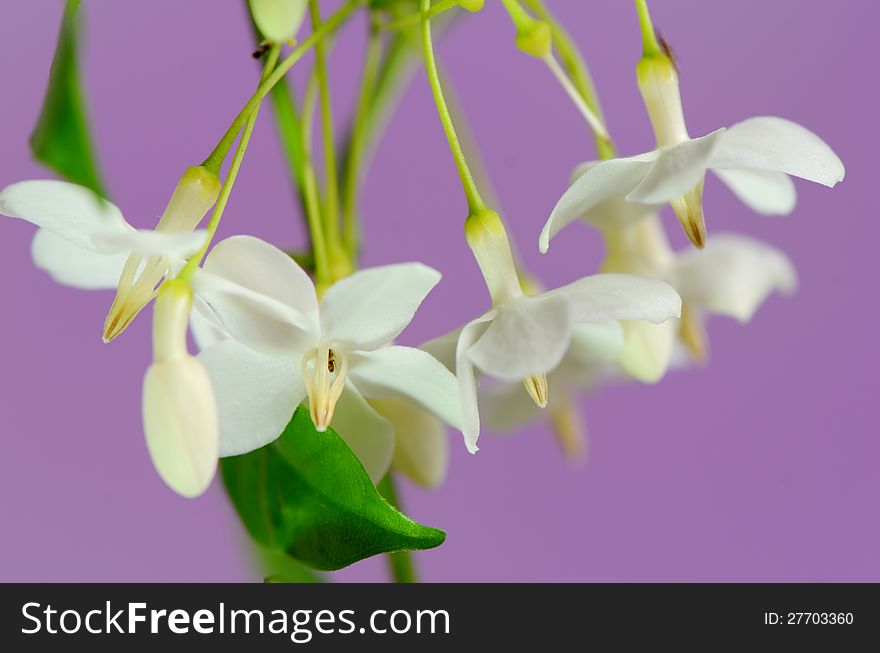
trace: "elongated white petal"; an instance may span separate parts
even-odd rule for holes
[[[549,247],[549,241],[564,227],[573,221],[581,218],[607,201],[625,196],[638,186],[640,182],[651,167],[651,163],[657,155],[654,151],[637,157],[615,159],[600,163],[588,169],[572,183],[559,200],[544,226],[539,239],[539,250],[545,253]]]
[[[685,252],[680,256],[671,280],[689,305],[736,318],[742,322],[749,321],[759,306],[772,292],[777,291],[787,294],[795,290],[797,281],[795,269],[786,255],[779,250],[763,242],[743,236],[731,234],[720,234],[715,236],[703,252]]]
[[[190,328],[197,348],[201,351],[230,338],[229,334],[220,326],[219,320],[207,303],[198,296],[194,296],[192,310],[190,316]]]
[[[368,403],[393,425],[395,437],[395,445],[392,463],[395,469],[405,475],[416,484],[428,488],[436,487],[443,482],[448,466],[448,442],[445,424],[435,416],[404,400],[395,398],[372,400]]]
[[[401,397],[416,403],[458,430],[462,430],[462,415],[455,376],[442,364],[425,351],[409,347],[390,346],[367,352],[351,353],[349,374],[353,382],[368,399],[382,399],[390,397]]]
[[[50,274],[55,281],[65,285],[88,290],[111,289],[116,287],[123,267],[127,258],[127,253],[104,254],[80,246],[48,229],[39,229],[32,242],[31,251],[33,260],[36,266]]]
[[[352,349],[369,350],[389,343],[400,334],[413,318],[417,309],[430,291],[440,281],[441,275],[436,270],[420,263],[402,263],[365,269],[339,281],[328,289],[321,302],[321,322],[325,339],[335,344],[343,344]]]
[[[480,412],[483,422],[490,431],[498,433],[506,433],[514,430],[529,423],[542,414],[544,409],[540,408],[528,395],[521,382],[496,382],[483,384],[479,392],[479,402]],[[550,387],[550,401],[552,401],[555,384]]]
[[[300,352],[310,346],[314,346],[319,336],[318,307],[314,287],[307,274],[288,256],[276,247],[251,236],[237,236],[225,240],[212,249],[205,263],[205,269],[195,275],[193,284],[196,292],[210,306],[220,325],[231,337],[256,350],[272,355]]]
[[[448,369],[454,373],[456,368],[456,363],[455,361],[457,345],[462,328],[458,328],[423,344],[419,348],[428,353],[438,360]]]
[[[121,232],[95,236],[94,240],[98,244],[101,251],[115,252],[128,251],[146,256],[163,255],[169,258],[185,259],[200,249],[203,245],[206,234],[204,230],[177,233],[146,230],[127,229]]]
[[[596,365],[610,363],[617,360],[624,345],[623,329],[618,321],[604,321],[602,322],[590,322],[573,325],[571,339],[566,359],[573,359],[584,365]]]
[[[220,456],[231,456],[247,453],[276,440],[290,420],[296,408],[305,397],[306,391],[300,376],[298,359],[269,357],[249,349],[231,338],[204,349],[197,357],[212,380],[218,405],[220,432]]]
[[[571,336],[572,312],[566,296],[540,295],[533,297],[522,297],[498,309],[498,313],[486,331],[467,352],[468,357],[482,371],[492,376],[509,381],[519,381],[530,376],[545,374],[556,367],[567,349]]]
[[[175,491],[185,497],[197,497],[206,490],[215,473],[218,455],[218,426],[217,407],[212,390],[211,380],[199,362],[189,355],[152,363],[145,376],[143,390],[143,419],[147,445],[154,464],[162,479]]]
[[[732,126],[725,133],[713,155],[709,167],[724,169],[753,169],[777,171],[812,181],[830,187],[843,180],[846,171],[841,160],[821,138],[801,125],[782,118],[765,116],[748,119]]]
[[[630,376],[645,383],[655,383],[662,379],[670,366],[677,339],[678,321],[671,320],[660,324],[654,324],[643,321],[626,321],[622,323],[624,335],[624,346],[619,359],[620,366]]]
[[[391,423],[370,406],[352,384],[348,382],[336,405],[331,426],[348,445],[361,462],[374,484],[382,479],[390,466],[395,447],[395,430]]]
[[[630,201],[648,204],[659,204],[673,200],[689,192],[702,180],[709,165],[713,152],[719,143],[724,132],[723,128],[702,137],[685,141],[681,144],[664,147],[639,184],[625,198]]]
[[[75,184],[54,180],[30,180],[13,184],[0,191],[0,214],[25,220],[59,235],[84,248],[105,253],[117,253],[124,250],[125,246],[119,246],[106,237],[125,235],[134,230],[126,223],[120,210],[113,204],[102,200],[89,189]]]
[[[477,443],[480,433],[480,423],[477,390],[476,371],[468,353],[472,346],[486,331],[497,314],[493,309],[464,326],[460,333],[456,349],[456,357],[455,372],[458,384],[459,394],[463,420],[463,434],[466,446],[469,452],[473,454],[479,450]]]
[[[572,283],[549,292],[544,295],[562,295],[570,301],[573,322],[590,322],[610,320],[646,320],[656,323],[680,316],[681,298],[671,286],[663,281],[630,275],[609,273],[585,277]]]
[[[778,171],[751,169],[717,169],[712,170],[730,189],[739,199],[756,212],[767,215],[785,215],[790,213],[794,210],[796,203],[796,190],[793,182],[787,174]]]

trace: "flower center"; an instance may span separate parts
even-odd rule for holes
[[[305,384],[309,402],[310,416],[317,430],[322,433],[331,423],[336,404],[344,389],[348,368],[347,358],[339,352],[332,349],[325,343],[315,349],[305,354],[302,360],[302,374]]]

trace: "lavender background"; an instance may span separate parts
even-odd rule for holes
[[[770,300],[746,329],[721,318],[711,324],[713,353],[710,367],[671,375],[658,386],[611,386],[584,400],[592,437],[591,461],[583,470],[567,467],[545,427],[536,426],[503,440],[485,434],[479,455],[469,456],[456,435],[447,485],[435,493],[404,487],[409,514],[450,534],[444,547],[417,556],[425,581],[880,581],[880,443],[870,402],[876,402],[876,243],[880,240],[875,195],[876,91],[876,2],[805,3],[798,0],[654,1],[654,19],[678,53],[690,132],[697,135],[755,114],[781,115],[803,123],[825,137],[847,163],[847,180],[833,191],[799,182],[799,208],[790,218],[770,219],[754,215],[711,179],[705,201],[709,231],[734,230],[760,237],[788,251],[798,266],[802,288],[794,298]],[[111,296],[58,287],[29,261],[30,225],[4,220],[0,224],[0,275],[3,285],[0,367],[0,581],[238,581],[255,579],[240,531],[218,483],[199,501],[183,500],[164,487],[151,467],[140,427],[140,382],[149,358],[149,319],[141,319],[112,347],[100,344],[100,327]],[[242,1],[156,0],[149,2],[86,2],[85,74],[103,169],[114,198],[133,224],[151,226],[184,167],[203,158],[252,89],[256,74]],[[547,258],[536,253],[537,232],[577,162],[592,157],[592,145],[577,113],[539,63],[519,54],[500,3],[490,1],[482,14],[468,16],[439,46],[440,56],[456,85],[525,261],[550,285],[594,271],[602,249],[595,233],[574,227]],[[423,75],[417,75],[378,150],[363,191],[367,264],[423,259],[446,275],[403,339],[412,344],[446,331],[485,308],[488,299],[461,233],[465,207]],[[28,159],[27,139],[39,109],[61,13],[61,0],[0,3],[0,76],[3,86],[0,132],[0,185],[47,174]],[[625,155],[643,151],[654,142],[633,80],[639,40],[632,2],[550,0],[590,59],[611,127]],[[303,240],[268,112],[262,116],[220,234],[251,233],[290,246]],[[338,42],[331,57],[335,106],[342,121],[352,105],[365,27],[358,19]],[[383,580],[384,562],[375,558],[336,574],[344,580]]]

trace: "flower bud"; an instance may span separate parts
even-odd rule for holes
[[[516,29],[516,44],[519,49],[527,54],[543,59],[552,52],[552,35],[550,27],[547,23],[534,18],[525,11],[518,0],[503,0],[505,6]]]
[[[143,387],[143,422],[147,445],[154,465],[164,482],[173,490],[184,497],[193,498],[203,493],[213,478],[219,453],[219,433],[216,403],[210,378],[199,361],[188,354],[186,345],[187,325],[192,302],[191,289],[184,283],[174,279],[164,285],[156,302],[153,327],[154,362],[146,372]]]
[[[494,305],[500,305],[523,294],[514,262],[507,234],[499,215],[495,211],[487,210],[468,217],[465,223],[466,239],[475,256],[483,275]]]
[[[120,278],[115,299],[105,320],[103,336],[104,342],[109,342],[121,334],[145,306],[155,297],[156,289],[168,271],[171,263],[166,256],[156,255],[147,257],[135,252],[130,255],[123,268]],[[181,233],[193,230],[212,206],[219,195],[221,184],[217,175],[203,166],[195,166],[187,169],[179,181],[156,228],[156,232]]]
[[[293,39],[303,20],[308,0],[248,0],[250,11],[257,28],[265,39],[278,44],[284,43]]]
[[[637,67],[638,86],[651,121],[658,147],[678,144],[689,139],[688,133],[684,118],[677,71],[670,57],[663,52],[642,57]]]

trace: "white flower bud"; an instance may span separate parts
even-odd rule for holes
[[[293,39],[303,20],[308,0],[248,0],[252,17],[263,37],[275,43],[283,43]]]
[[[496,306],[504,304],[510,300],[523,294],[514,262],[509,240],[503,224],[497,213],[493,211],[485,211],[467,218],[465,225],[466,238],[480,267],[493,302]]]
[[[199,361],[188,354],[186,345],[187,325],[192,299],[191,289],[182,282],[176,280],[165,283],[155,305],[153,332],[154,361],[145,374],[143,389],[143,422],[147,445],[155,467],[166,484],[177,493],[188,498],[197,497],[207,489],[214,475],[219,452],[219,434],[217,410],[212,384],[207,373]]]

